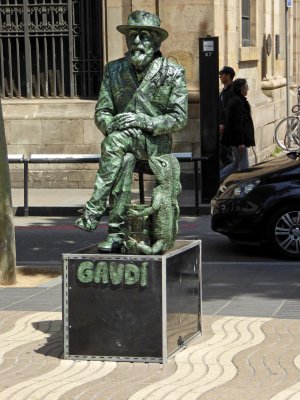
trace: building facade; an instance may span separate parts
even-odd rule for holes
[[[126,51],[126,44],[123,36],[114,27],[126,23],[128,14],[133,10],[140,9],[156,13],[160,16],[164,28],[168,30],[169,38],[162,44],[162,51],[165,56],[185,66],[189,95],[189,121],[185,129],[174,134],[174,151],[191,151],[195,154],[200,154],[200,133],[199,104],[201,93],[199,86],[199,37],[219,36],[219,66],[230,65],[235,69],[238,77],[247,78],[250,89],[248,98],[252,108],[257,145],[254,152],[250,153],[252,162],[264,160],[275,148],[273,136],[276,122],[286,114],[286,59],[285,22],[286,0],[73,0],[2,0],[0,6],[0,86],[9,154],[23,153],[26,157],[33,153],[100,153],[100,146],[103,136],[94,125],[93,116],[96,99],[101,80],[103,66],[106,62],[123,56]],[[30,170],[30,187],[57,187],[84,188],[93,186],[96,165],[74,165],[32,166]],[[296,88],[300,83],[300,0],[295,0],[288,12],[290,76],[290,97],[291,105],[296,102]],[[11,166],[12,186],[20,188],[23,184],[23,173],[17,166]]]

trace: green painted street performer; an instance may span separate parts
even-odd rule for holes
[[[83,214],[75,223],[76,227],[89,231],[95,230],[106,209],[106,204],[108,197],[110,202],[109,229],[107,239],[99,244],[99,251],[107,252],[116,251],[122,245],[124,238],[125,212],[125,205],[130,203],[132,176],[136,160],[148,160],[151,156],[171,153],[173,132],[180,129],[186,124],[188,99],[184,70],[181,66],[173,63],[163,57],[160,51],[160,45],[168,36],[167,31],[160,27],[160,20],[158,16],[144,11],[133,11],[128,18],[127,25],[117,26],[117,30],[126,36],[128,51],[124,58],[109,62],[106,66],[95,112],[95,122],[97,126],[106,136],[102,143],[100,163],[96,178],[94,191],[91,198],[86,204]]]

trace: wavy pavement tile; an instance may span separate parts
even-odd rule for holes
[[[271,400],[299,400],[300,398],[300,381],[297,382],[297,383],[279,393],[271,398]],[[299,353],[294,360],[294,364],[300,371],[300,355]]]
[[[12,328],[4,333],[0,334],[0,365],[2,364],[4,359],[4,355],[10,351],[20,346],[25,345],[31,342],[42,339],[48,336],[50,336],[53,331],[52,323],[56,321],[61,319],[61,312],[39,312],[37,313],[29,314],[17,320]],[[39,325],[42,326],[43,330],[39,330]],[[41,325],[43,322],[46,327]]]
[[[17,320],[11,328],[0,335],[0,363],[6,362],[0,372],[5,379],[9,374],[13,376],[10,380],[21,376],[22,382],[12,384],[0,393],[0,399],[20,400],[25,399],[57,400],[61,396],[73,388],[83,385],[94,380],[100,379],[113,371],[116,367],[116,363],[109,363],[97,362],[60,360],[53,357],[54,352],[57,356],[61,356],[62,344],[61,339],[52,335],[57,333],[60,329],[61,312],[41,312],[27,315]],[[43,354],[34,354],[35,348],[43,346]],[[7,357],[4,359],[7,353],[12,354],[11,358]],[[48,354],[52,356],[49,363]],[[44,343],[48,337],[48,343]],[[27,380],[25,376],[26,371]]]
[[[66,393],[60,400],[68,400],[72,399],[81,400],[127,400],[135,393],[143,388],[148,386],[153,383],[160,381],[174,374],[177,368],[173,357],[171,358],[166,366],[162,367],[162,364],[132,363],[118,363],[117,367],[113,372],[102,379],[95,381],[91,384],[85,384]],[[221,317],[204,316],[203,319],[203,336],[199,336],[192,341],[196,344],[208,340],[212,337],[213,333],[210,326]]]
[[[39,341],[35,341],[21,345],[5,354],[3,362],[0,367],[0,392],[20,382],[27,380],[32,380],[36,376],[44,374],[55,368],[60,362],[63,351],[62,333],[60,331],[49,338],[44,338]]]
[[[177,365],[177,370],[172,376],[155,384],[151,385],[131,396],[130,400],[175,400],[179,399],[186,400],[196,400],[200,395],[233,379],[237,373],[237,369],[232,361],[235,355],[248,348],[255,346],[264,340],[265,336],[260,327],[269,319],[263,318],[225,317],[218,320],[212,325],[213,337],[207,341],[195,346],[190,347],[180,353],[174,358]]]
[[[261,326],[261,328],[266,336],[265,340],[256,346],[245,350],[239,353],[235,356],[233,361],[238,370],[238,374],[231,381],[208,392],[200,397],[203,400],[220,399],[225,400],[229,399],[258,400],[263,400],[270,399],[278,393],[291,386],[300,380],[300,371],[294,366],[294,359],[298,355],[300,346],[300,329],[298,320],[272,319]],[[249,390],[249,382],[251,382],[251,390]]]
[[[102,378],[113,371],[116,367],[116,363],[112,362],[91,361],[83,361],[61,360],[59,365],[51,371],[37,377],[33,380],[24,381],[9,388],[0,393],[0,399],[3,400],[26,400],[30,399],[41,400],[57,400],[65,393],[71,389],[86,383]]]
[[[165,378],[174,373],[176,367],[174,362],[169,363],[164,369],[161,365],[148,363],[135,363],[123,362],[118,364],[116,369],[100,380],[95,380],[91,383],[85,384],[77,388],[71,390],[63,395],[59,400],[68,400],[72,399],[81,400],[112,400],[110,399],[127,400],[134,393],[138,390],[158,380]]]
[[[14,311],[0,310],[0,335],[12,329],[12,326],[14,326],[17,320],[27,315],[32,314],[32,311]]]

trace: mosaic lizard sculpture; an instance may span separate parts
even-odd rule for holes
[[[152,216],[152,246],[146,245],[143,241],[139,242],[130,238],[130,243],[126,243],[128,247],[136,246],[139,251],[144,254],[163,254],[173,247],[174,245],[178,228],[179,208],[177,198],[181,191],[180,176],[180,166],[178,160],[170,154],[158,156],[152,156],[149,160],[149,164],[159,184],[154,188],[150,206],[141,211],[129,210],[127,214],[128,217],[141,216]]]

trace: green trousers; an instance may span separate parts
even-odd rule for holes
[[[99,164],[99,168],[96,175],[94,191],[91,198],[86,204],[86,209],[100,218],[105,212],[108,198],[110,203],[109,224],[108,234],[115,234],[124,235],[126,204],[130,204],[131,198],[131,193],[132,177],[136,160],[146,160],[154,153],[160,154],[169,153],[171,146],[171,141],[162,146],[155,144],[154,140],[151,136],[142,134],[138,137],[133,137],[125,131],[121,132],[114,132],[110,134],[103,140],[101,148],[101,158]]]

